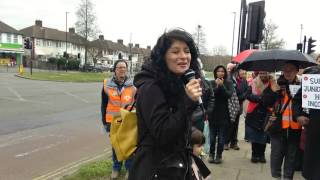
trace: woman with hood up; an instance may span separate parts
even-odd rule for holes
[[[210,139],[210,148],[209,163],[214,163],[218,164],[222,163],[222,153],[224,149],[224,145],[228,126],[230,122],[230,118],[228,108],[228,100],[232,95],[234,88],[232,83],[227,77],[227,71],[225,67],[221,65],[218,65],[213,72],[215,80],[210,81],[215,97],[215,105],[211,115],[209,114]],[[215,140],[218,136],[218,142]]]
[[[202,95],[202,89],[200,81],[201,75],[198,60],[198,50],[190,34],[180,29],[174,29],[161,35],[151,53],[150,59],[146,61],[142,67],[142,71],[134,77],[134,84],[137,88],[136,108],[138,120],[138,145],[129,174],[129,180],[169,179],[184,180],[194,179],[191,169],[191,159],[192,149],[190,145],[191,133],[191,117],[192,113],[197,107],[199,99]],[[195,78],[187,82],[183,81],[183,76],[189,68],[195,71]]]

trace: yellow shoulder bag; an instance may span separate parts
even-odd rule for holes
[[[120,113],[114,116],[113,117],[111,124],[110,136],[112,147],[114,148],[117,158],[117,160],[122,161],[127,159],[133,154],[136,149],[137,143],[137,119],[136,112],[133,108],[135,104],[135,101],[129,110],[128,110],[124,108],[120,108]]]

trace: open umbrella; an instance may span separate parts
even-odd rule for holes
[[[256,49],[247,49],[249,50],[245,50],[240,53],[236,56],[232,58],[232,62],[240,64],[238,63],[240,63],[249,56],[252,52],[257,51]]]
[[[272,50],[261,50],[253,51],[246,57],[245,57],[239,65],[238,68],[250,71],[270,71],[268,72],[278,71],[282,70],[283,65],[288,61],[291,61],[298,65],[299,65],[300,68],[305,68],[311,66],[317,65],[316,61],[310,56],[306,54],[301,53],[300,51],[292,50],[283,50],[276,49]]]

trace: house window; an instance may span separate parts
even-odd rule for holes
[[[7,43],[11,43],[11,34],[7,34]]]
[[[14,34],[13,42],[17,44],[18,44],[18,35]]]
[[[40,46],[40,40],[38,39],[36,39],[36,46]]]

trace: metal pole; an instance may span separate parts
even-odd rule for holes
[[[130,59],[131,63],[130,61],[131,68],[130,66],[130,73],[132,77],[133,75],[133,68],[132,70],[133,66],[133,62],[131,49],[132,47],[131,48],[132,44],[131,45],[132,41],[131,43],[132,39],[132,33],[130,33],[130,38],[129,49],[130,53],[129,51],[130,55],[128,56],[132,59]]]
[[[234,43],[235,29],[236,12],[231,12],[234,14],[233,29],[232,44],[231,57],[231,61],[233,57]]]
[[[300,43],[302,43],[302,34],[303,28],[303,24],[299,25],[301,26],[300,37]]]
[[[66,73],[67,71],[68,66],[67,68],[68,63],[67,52],[67,41],[68,43],[67,38],[67,16],[69,12],[66,12],[66,34],[65,32],[66,38],[66,58],[65,56],[66,60],[66,65],[65,63]]]
[[[303,45],[303,53],[305,53],[306,41],[306,36],[304,36]]]
[[[200,31],[201,25],[198,25],[198,29],[197,40],[197,45],[199,49],[199,41]]]

